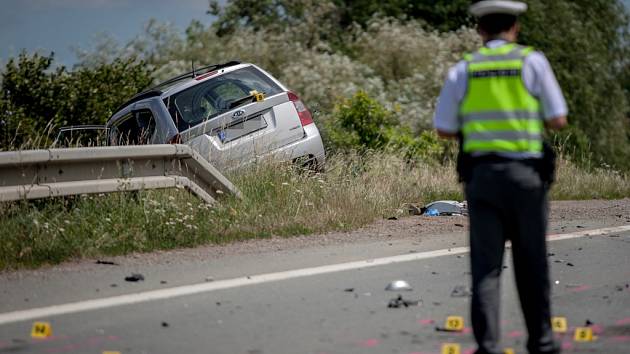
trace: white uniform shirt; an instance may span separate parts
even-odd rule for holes
[[[528,91],[541,102],[544,120],[568,115],[568,111],[565,99],[549,63],[545,56],[539,52],[531,52],[524,60],[522,74],[524,84]],[[434,118],[434,127],[438,130],[448,133],[457,133],[461,128],[459,113],[460,105],[466,95],[468,77],[466,61],[461,61],[450,69],[439,97]],[[486,43],[486,47],[493,48],[498,47],[507,43],[503,40],[493,40]]]

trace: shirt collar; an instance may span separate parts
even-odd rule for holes
[[[508,43],[509,42],[503,39],[494,39],[485,43],[485,46],[489,48],[495,48],[499,47]]]

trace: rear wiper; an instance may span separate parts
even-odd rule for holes
[[[229,106],[229,109],[231,109],[239,106],[245,103],[250,102],[259,102],[264,100],[265,96],[264,97],[264,92],[260,93],[258,91],[254,90],[250,91],[250,95],[243,97],[231,102]]]

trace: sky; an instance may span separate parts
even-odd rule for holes
[[[162,22],[169,22],[183,31],[194,18],[210,24],[212,17],[206,14],[209,0],[0,0],[0,64],[6,63],[9,57],[17,56],[23,48],[29,52],[38,51],[44,54],[55,52],[56,64],[70,66],[76,62],[76,56],[72,48],[80,48],[89,49],[99,34],[107,34],[122,45],[142,32],[149,19],[154,18]],[[630,0],[623,1],[630,9]]]
[[[58,64],[70,66],[76,62],[76,55],[72,48],[90,48],[99,34],[105,33],[122,45],[144,31],[144,27],[151,18],[171,23],[183,31],[194,18],[209,24],[213,18],[205,13],[208,8],[208,0],[0,0],[0,63],[6,63],[9,57],[17,56],[23,48],[29,52],[38,51],[45,54],[55,51],[55,59]]]

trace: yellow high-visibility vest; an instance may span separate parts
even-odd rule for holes
[[[468,79],[468,87],[467,92],[460,106],[459,115],[462,122],[463,150],[468,153],[502,153],[538,155],[542,152],[543,117],[539,100],[528,91],[522,79],[522,70],[525,57],[532,52],[532,48],[509,43],[495,48],[483,48],[473,54],[466,55]]]

